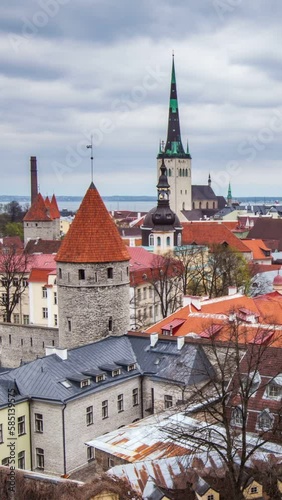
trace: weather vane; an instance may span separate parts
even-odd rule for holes
[[[91,134],[91,144],[86,146],[87,150],[89,147],[91,150],[91,158],[90,156],[91,162],[91,180],[93,183],[93,137]]]

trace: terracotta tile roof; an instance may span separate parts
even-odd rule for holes
[[[259,239],[242,239],[243,243],[252,251],[254,260],[269,260],[271,259],[271,255],[267,256],[266,257],[263,251],[264,250],[265,252],[269,252],[272,250],[266,246],[263,240]]]
[[[250,253],[250,249],[238,238],[223,224],[220,224],[216,222],[182,222],[183,229],[182,236],[183,244],[185,245],[194,243],[200,245],[205,245],[222,244],[226,242],[231,248],[235,249],[240,252],[246,253]]]
[[[47,283],[48,281],[48,275],[50,274],[50,270],[47,269],[33,268],[31,271],[28,282],[39,283]]]
[[[56,258],[58,262],[90,263],[99,262],[112,262],[129,261],[130,257],[126,247],[119,234],[115,224],[108,212],[95,186],[91,183],[70,227],[68,232],[62,242]]]
[[[60,218],[60,213],[57,202],[55,195],[54,193],[51,200],[52,217],[55,219]]]
[[[39,192],[34,201],[34,202],[26,214],[23,220],[27,222],[38,221],[48,221],[52,220],[51,213],[50,215],[50,210],[46,205],[44,200],[41,194]]]
[[[247,334],[247,341],[251,342],[261,329],[261,325],[266,325],[266,333],[269,333],[269,325],[280,325],[280,332],[274,344],[282,346],[282,337],[281,333],[282,319],[282,295],[277,292],[272,293],[252,298],[238,294],[221,298],[205,300],[201,302],[201,310],[197,309],[191,304],[184,307],[147,329],[145,333],[157,333],[161,334],[164,327],[175,320],[185,320],[179,327],[175,333],[176,336],[185,336],[189,334],[194,333],[203,337],[207,337],[206,332],[214,334],[214,331],[210,331],[211,325],[217,325],[216,340],[228,340],[228,325],[229,315],[233,312],[240,314],[240,310],[248,313],[258,320],[259,322],[249,323],[246,313],[241,319],[245,320],[242,327]],[[219,325],[225,326],[219,330]]]

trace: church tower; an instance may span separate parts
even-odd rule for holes
[[[96,188],[92,182],[61,245],[56,258],[57,264],[57,275],[59,318],[59,346],[69,348],[90,343],[108,335],[122,335],[128,331],[130,322],[129,303],[129,263],[130,257],[114,223],[109,214]]]
[[[181,245],[182,233],[182,228],[178,216],[170,209],[170,188],[167,177],[167,170],[163,157],[160,169],[161,172],[157,186],[158,194],[158,203],[156,207],[149,211],[145,218],[141,228],[142,236],[142,246],[147,247],[155,253],[162,254],[173,251],[175,247]]]
[[[157,159],[157,178],[159,178],[162,162],[164,159],[171,191],[170,202],[171,209],[181,218],[181,210],[191,210],[192,206],[191,193],[191,157],[188,144],[186,153],[183,147],[181,138],[179,114],[175,70],[174,57],[173,55],[172,66],[171,83],[169,107],[168,129],[166,142],[165,146],[160,145],[160,150]]]

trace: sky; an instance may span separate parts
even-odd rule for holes
[[[30,195],[29,164],[30,155],[37,157],[40,192],[44,195],[60,195],[83,196],[91,181],[90,143],[92,135],[94,162],[94,182],[102,196],[119,195],[156,195],[156,160],[160,140],[166,140],[172,56],[174,50],[182,141],[185,148],[188,139],[192,161],[192,184],[206,184],[210,172],[214,193],[226,196],[230,181],[233,196],[282,196],[281,155],[282,109],[282,32],[281,28],[282,0],[126,0],[14,0],[0,4],[0,43],[1,127],[0,142],[1,194]]]

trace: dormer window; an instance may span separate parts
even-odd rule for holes
[[[274,420],[274,418],[272,414],[270,412],[268,408],[267,408],[262,411],[261,412],[258,417],[258,428],[264,431],[266,431],[272,428]]]
[[[86,387],[90,385],[90,380],[89,378],[87,379],[81,380],[80,384],[80,388],[82,388]]]
[[[100,374],[102,375],[97,375],[95,379],[95,382],[98,383],[104,381],[106,378],[105,374]]]
[[[127,366],[127,371],[132,371],[136,369],[136,364],[134,363],[131,364]]]
[[[121,369],[119,368],[112,371],[112,377],[113,377],[117,376],[121,374]]]

